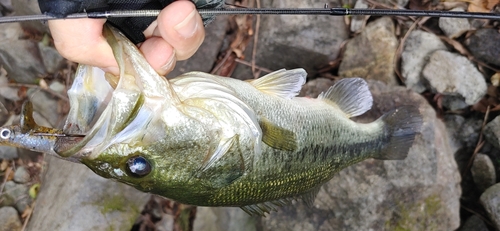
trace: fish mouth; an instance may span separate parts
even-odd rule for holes
[[[156,103],[149,103],[151,98],[161,98],[167,100],[173,100],[168,81],[164,78],[158,75],[145,59],[134,44],[129,41],[125,36],[111,26],[105,25],[103,33],[111,47],[116,60],[119,66],[120,74],[116,76],[106,73],[99,68],[80,64],[76,72],[73,84],[68,93],[70,108],[63,131],[69,137],[63,137],[57,140],[53,150],[63,158],[80,160],[84,158],[94,158],[107,148],[114,144],[126,142],[132,140],[146,127],[153,117],[153,112],[158,110],[158,100],[152,100]],[[79,135],[80,139],[70,139]]]

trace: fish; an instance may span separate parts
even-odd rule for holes
[[[98,175],[125,183],[145,192],[156,194],[186,204],[201,206],[240,207],[249,214],[262,216],[290,203],[300,199],[311,206],[322,185],[341,170],[369,158],[384,160],[404,160],[423,124],[419,108],[409,105],[396,108],[370,123],[358,123],[350,119],[363,114],[372,107],[373,99],[366,82],[361,78],[343,78],[317,98],[297,97],[308,76],[304,69],[278,70],[257,79],[245,81],[198,72],[189,72],[172,79],[167,79],[157,74],[133,43],[116,29],[106,25],[103,31],[121,70],[117,77],[89,65],[79,65],[73,85],[68,91],[70,109],[63,130],[43,128],[35,124],[30,110],[23,110],[21,124],[0,128],[0,144],[26,148],[49,153],[68,160],[84,164]]]

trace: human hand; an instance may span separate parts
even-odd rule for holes
[[[183,0],[178,0],[170,4],[162,10],[157,19],[143,32],[146,38],[144,42],[138,44],[139,48],[152,67],[161,75],[165,75],[173,69],[177,60],[184,60],[192,56],[200,46],[203,41],[205,34],[203,23],[201,18],[197,11],[195,6],[191,1]],[[53,20],[49,21],[49,25],[56,48],[62,56],[72,61],[99,67],[106,71],[116,75],[120,74],[119,73],[118,65],[114,57],[111,49],[102,33],[103,26],[106,21],[105,19],[73,19],[69,20]]]

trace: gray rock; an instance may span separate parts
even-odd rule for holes
[[[65,93],[67,90],[66,86],[63,84],[57,81],[53,81],[49,86],[50,89],[56,92],[63,93]]]
[[[0,97],[3,98],[13,101],[21,100],[20,99],[20,97],[18,95],[18,88],[8,86],[9,80],[6,75],[1,75],[0,73]]]
[[[434,110],[422,96],[401,87],[391,88],[380,82],[373,81],[369,83],[374,96],[374,108],[357,120],[364,122],[372,121],[385,112],[400,105],[418,105],[424,117],[424,126],[422,132],[417,138],[406,159],[402,161],[391,161],[367,160],[342,170],[320,190],[312,208],[307,207],[301,202],[280,208],[278,212],[273,212],[254,224],[248,217],[243,217],[239,223],[234,216],[231,222],[248,225],[253,223],[247,230],[302,230],[306,231],[315,230],[454,230],[460,226],[459,214],[460,178],[443,123],[437,118]],[[212,224],[205,222],[208,226],[213,225],[215,230],[223,230],[222,219],[227,216],[213,215],[217,213],[234,215],[242,212],[231,208],[201,208],[196,220],[212,221]],[[308,97],[316,97],[320,91],[310,89],[305,92],[314,92]],[[237,226],[233,230],[241,230],[244,226]],[[312,86],[321,84],[307,83]],[[310,82],[323,80],[317,79]]]
[[[17,183],[22,183],[20,184],[28,183],[30,180],[30,175],[26,168],[23,166],[21,166],[17,168],[14,174],[14,181]]]
[[[21,231],[22,229],[22,225],[19,216],[17,212],[13,207],[7,206],[5,207],[0,208],[0,231]]]
[[[497,29],[489,28],[484,28],[478,30],[471,36],[467,39],[465,43],[470,52],[478,59],[484,62],[492,64],[500,67],[500,59],[497,57],[500,57],[500,34]]]
[[[411,89],[421,94],[426,88],[423,77],[421,75],[424,66],[427,62],[429,55],[438,50],[445,50],[447,49],[443,42],[436,35],[432,33],[425,32],[421,30],[414,30],[409,35],[405,43],[403,51],[401,55],[401,68],[402,76],[404,77],[406,86]]]
[[[0,0],[0,5],[1,5],[6,8],[7,11],[13,11],[12,2],[12,0]]]
[[[357,15],[355,16],[351,16],[351,20],[350,27],[351,32],[356,33],[360,32],[363,27],[364,27],[369,16],[361,15]],[[355,2],[354,9],[364,9],[368,8],[368,4],[366,3],[362,0],[359,0]]]
[[[439,26],[446,36],[450,38],[454,38],[458,37],[467,31],[471,29],[471,26],[467,18],[451,18],[441,17],[443,18],[439,18]],[[464,11],[464,9],[460,8],[455,8],[450,11]]]
[[[471,62],[465,57],[447,51],[439,50],[431,54],[429,61],[425,66],[422,73],[423,77],[427,80],[435,91],[444,95],[459,96],[463,97],[468,105],[472,105],[476,103],[486,94],[487,88],[486,82],[483,76]]]
[[[10,160],[18,158],[18,153],[16,148],[12,147],[4,146],[0,146],[0,159],[3,159]]]
[[[318,66],[327,64],[338,56],[342,44],[348,37],[348,30],[342,17],[326,17],[310,15],[262,15],[261,20],[256,53],[256,65],[262,67],[272,70],[276,70],[284,68],[288,69],[302,67],[312,76],[316,74]],[[299,8],[322,7],[326,1],[316,0],[305,1],[287,0],[272,0],[268,1],[261,1],[261,7],[266,8]],[[245,79],[252,78],[251,68],[243,65],[239,65],[233,76],[239,79]],[[252,58],[251,52],[254,44],[250,42],[245,51],[245,60],[250,62]],[[330,7],[341,6],[331,3]]]
[[[41,14],[41,12],[39,8],[38,1],[32,0],[13,0],[12,2],[12,6],[16,15],[37,15]],[[29,21],[25,22],[20,23],[24,29],[27,30],[39,33],[49,33],[49,31],[48,26],[41,21]]]
[[[495,168],[492,161],[488,156],[484,154],[478,153],[475,158],[472,165],[471,170],[472,176],[475,183],[478,189],[482,192],[491,186],[496,183],[496,175]]]
[[[497,116],[496,118],[491,121],[487,124],[486,125],[483,132],[484,135],[486,140],[498,149],[500,149],[500,116]]]
[[[34,111],[35,111],[34,115],[35,119],[39,125],[51,127],[57,127],[60,122],[62,121],[61,116],[58,110],[59,106],[58,105],[58,99],[53,97],[49,93],[32,89],[28,90],[28,94],[31,95],[30,99],[33,104]],[[43,119],[49,123],[49,124],[42,123],[42,119],[35,117],[35,113],[36,114],[40,115]]]
[[[464,171],[465,167],[469,164],[470,159],[471,151],[467,151],[475,148],[478,139],[482,124],[482,120],[474,119],[470,118],[466,120],[465,118],[459,115],[447,114],[443,119],[445,123],[446,130],[448,131],[449,141],[452,148],[452,153],[455,153],[455,159],[459,167],[459,171]]]
[[[26,230],[50,230],[54,231],[63,230],[71,230],[75,231],[92,230],[100,231],[107,230],[130,230],[132,226],[150,197],[148,194],[140,192],[129,186],[99,177],[85,166],[58,159],[51,156],[45,156],[48,163],[48,169],[42,179],[42,186],[39,194],[37,198],[37,203]]]
[[[467,103],[466,103],[464,98],[460,96],[454,96],[446,95],[442,97],[442,103],[443,107],[448,109],[452,111],[460,110],[468,107]]]
[[[489,231],[488,227],[486,225],[482,219],[478,216],[477,215],[473,215],[467,219],[463,225],[458,231]]]
[[[500,183],[498,183],[489,188],[481,195],[480,200],[481,204],[483,205],[494,225],[497,230],[500,230]]]
[[[32,201],[28,194],[28,188],[26,185],[22,184],[18,184],[12,181],[9,181],[5,183],[3,195],[1,197],[2,201],[0,203],[1,205],[14,206],[20,214],[21,213],[22,213],[31,205]]]
[[[65,64],[65,60],[59,53],[55,48],[47,45],[42,42],[37,43],[42,59],[43,63],[47,72],[50,73],[54,73],[60,70],[61,67]]]
[[[29,40],[19,40],[19,38],[22,34],[19,24],[13,23],[15,24],[0,24],[0,63],[7,72],[9,78],[20,83],[35,83],[38,77],[46,73],[36,42]]]
[[[394,54],[398,45],[398,41],[395,35],[395,27],[391,18],[387,17],[383,17],[368,24],[361,33],[347,43],[342,61],[339,68],[338,75],[344,77],[361,77],[367,79],[379,80],[391,85],[397,85],[397,81],[394,72]]]
[[[218,16],[215,20],[205,28],[206,34],[205,38],[203,43],[193,56],[187,60],[183,61],[178,61],[173,71],[169,73],[167,77],[172,78],[180,75],[187,72],[192,71],[197,71],[210,72],[214,64],[213,60],[216,60],[221,47],[225,36],[228,23],[228,16]]]

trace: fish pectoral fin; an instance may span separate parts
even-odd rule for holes
[[[284,198],[286,199],[282,199],[271,201],[256,204],[248,205],[240,207],[241,209],[247,213],[252,216],[265,216],[265,213],[269,213],[272,211],[277,211],[278,208],[287,205],[291,204],[293,200],[293,198]]]
[[[352,117],[360,115],[371,109],[373,103],[373,99],[371,93],[365,80],[361,78],[346,78],[340,80],[326,91],[318,96],[318,99],[322,99],[334,104],[342,110],[348,117]]]
[[[23,103],[22,108],[22,115],[20,119],[21,131],[22,133],[26,133],[30,131],[35,130],[38,126],[35,121],[33,117],[33,105],[31,101],[28,100]]]
[[[283,69],[273,72],[255,80],[251,80],[250,82],[254,87],[263,92],[272,95],[278,96],[283,98],[290,99],[298,95],[307,78],[307,74],[305,70],[301,68],[296,69],[288,70]]]
[[[275,149],[283,150],[288,151],[292,151],[296,150],[298,146],[296,138],[295,133],[289,130],[282,128],[275,124],[265,118],[260,118],[259,124],[262,130],[262,141],[269,146]]]

